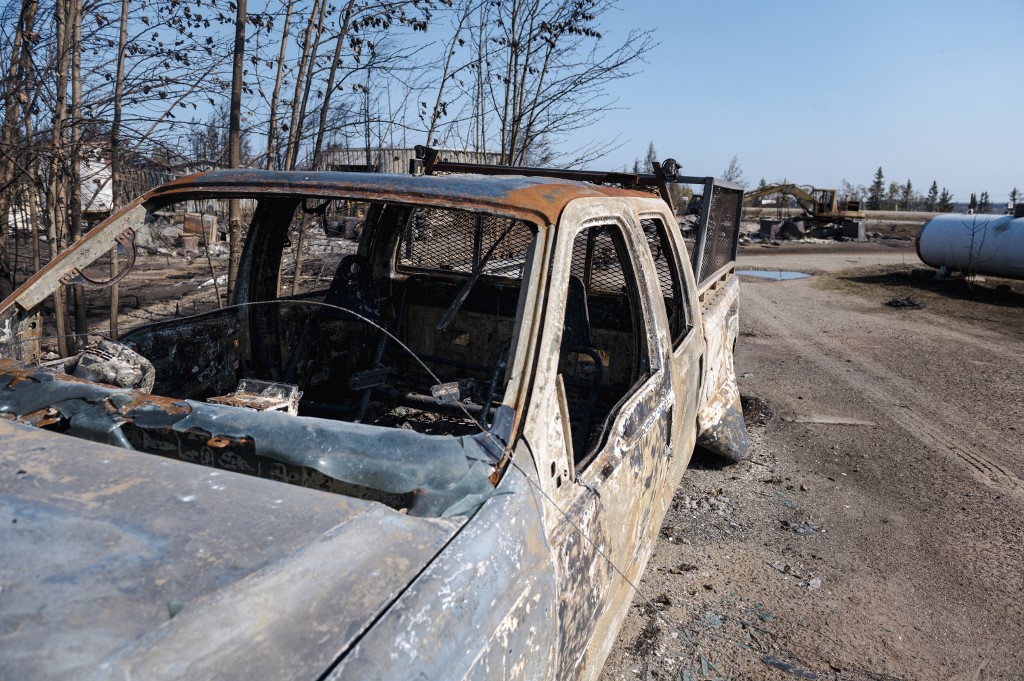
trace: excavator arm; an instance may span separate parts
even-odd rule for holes
[[[784,184],[773,184],[745,193],[744,201],[750,201],[762,197],[777,194],[793,197],[808,217],[817,217],[836,214],[837,210],[835,199],[836,191],[829,189],[817,189],[813,187],[788,183]]]

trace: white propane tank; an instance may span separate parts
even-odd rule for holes
[[[947,214],[933,218],[922,227],[916,238],[917,253],[922,262],[934,268],[945,267],[949,270],[965,273],[1024,279],[1024,218],[1008,215],[966,214]]]

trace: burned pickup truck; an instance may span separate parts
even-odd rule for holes
[[[668,505],[697,442],[727,458],[739,459],[748,447],[731,357],[737,334],[738,283],[734,269],[742,189],[710,178],[687,178],[661,171],[649,176],[468,167],[440,162],[428,152],[414,175],[226,170],[191,176],[154,189],[98,226],[13,293],[0,307],[0,668],[12,678],[367,679],[596,678],[603,664],[649,556]],[[204,312],[172,307],[165,317],[87,345],[69,357],[53,358],[47,300],[62,289],[102,290],[140,264],[138,237],[183,206],[194,211],[231,202],[249,219],[232,299]],[[670,201],[672,183],[698,185],[704,196],[695,242],[683,242]],[[306,259],[307,287],[292,254],[301,241],[321,243],[338,261]]]

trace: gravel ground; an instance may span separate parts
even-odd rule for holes
[[[677,492],[641,587],[650,602],[636,597],[602,679],[1024,679],[1024,556],[1024,387],[1024,283],[992,280],[965,287],[922,276],[911,242],[746,248],[740,254],[740,268],[798,269],[818,276],[790,281],[742,280],[741,336],[736,355],[754,446],[748,461],[731,467],[697,456]],[[886,305],[909,296],[915,306]]]

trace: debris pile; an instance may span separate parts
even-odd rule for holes
[[[918,301],[910,295],[908,295],[901,297],[893,298],[884,303],[887,306],[899,309],[922,309],[926,307],[926,304]]]

